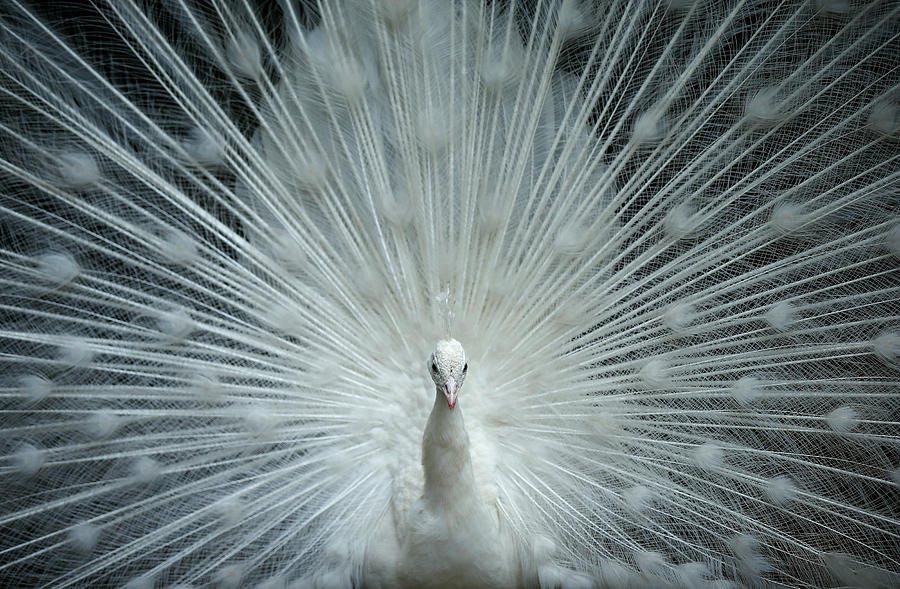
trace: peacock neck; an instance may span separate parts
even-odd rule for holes
[[[450,410],[442,392],[438,389],[433,407],[424,432],[422,461],[424,472],[424,496],[426,504],[433,510],[453,510],[463,504],[471,502],[476,490],[469,448],[469,441],[460,407]]]

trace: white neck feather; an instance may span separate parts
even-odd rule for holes
[[[465,505],[472,505],[478,496],[473,473],[469,448],[469,439],[466,431],[461,409],[458,405],[455,410],[450,411],[442,392],[438,388],[433,407],[424,432],[422,460],[424,471],[424,495],[426,505],[433,510],[455,510]]]

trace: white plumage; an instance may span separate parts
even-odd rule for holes
[[[519,587],[523,581],[512,531],[502,522],[495,493],[486,488],[496,469],[495,449],[483,438],[472,444],[468,436],[461,409],[455,408],[467,373],[467,365],[463,348],[456,340],[441,340],[429,358],[429,369],[436,388],[434,404],[425,427],[422,442],[421,466],[408,476],[395,478],[392,486],[391,509],[378,524],[379,531],[368,540],[363,575],[367,587],[424,587]],[[476,464],[479,478],[475,478]]]
[[[0,585],[13,587],[248,588],[509,587],[580,588],[894,587],[900,585],[900,10],[898,2],[348,0],[336,2],[107,2],[57,11],[12,0],[0,18]]]

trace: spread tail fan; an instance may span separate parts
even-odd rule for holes
[[[0,17],[0,584],[7,587],[250,588],[415,587],[644,588],[900,587],[900,3],[893,1],[372,0],[248,2],[241,0],[112,0],[54,7],[9,0]]]

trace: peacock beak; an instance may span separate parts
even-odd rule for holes
[[[452,377],[450,377],[443,386],[443,391],[447,400],[449,409],[454,410],[457,401],[458,389],[458,382]]]

